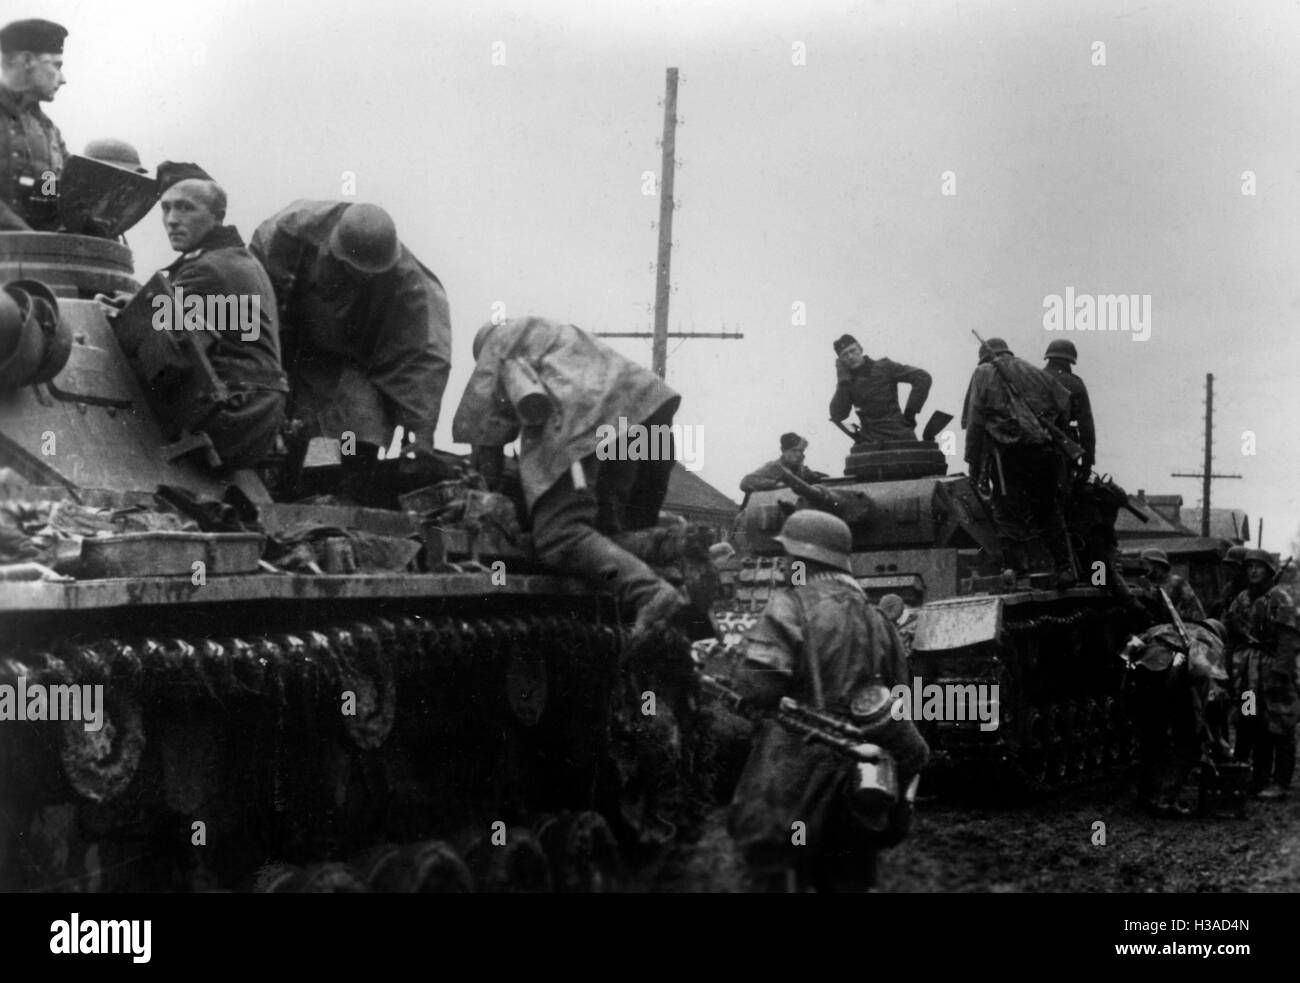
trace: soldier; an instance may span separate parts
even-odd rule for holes
[[[363,474],[374,465],[378,448],[389,446],[398,425],[405,431],[406,451],[402,467],[415,474],[433,468],[434,433],[449,372],[451,336],[448,302],[440,281],[399,241],[392,218],[381,208],[371,204],[298,200],[261,224],[248,246],[266,269],[276,292],[283,334],[284,363],[292,388],[290,416],[306,423],[305,436],[339,438],[347,431],[355,435],[357,454],[344,457],[344,466]]]
[[[453,440],[472,445],[474,462],[492,488],[501,485],[504,445],[522,437],[519,465],[525,506],[531,516],[534,546],[540,559],[555,569],[576,573],[613,590],[619,601],[638,613],[633,639],[643,639],[652,628],[686,612],[683,596],[642,561],[606,537],[656,526],[674,461],[671,446],[648,459],[627,459],[602,439],[605,427],[626,432],[639,425],[648,434],[667,433],[681,397],[653,374],[574,326],[533,316],[483,325],[472,345],[476,364],[453,420]],[[525,400],[541,400],[541,416],[533,417]],[[522,394],[515,384],[522,376],[531,391]]]
[[[1238,761],[1252,761],[1253,788],[1263,800],[1281,799],[1287,795],[1295,767],[1295,729],[1300,720],[1300,687],[1296,684],[1300,668],[1300,636],[1294,603],[1285,590],[1272,584],[1277,571],[1272,555],[1260,549],[1249,549],[1245,556],[1247,586],[1230,605],[1228,628],[1233,649],[1232,667],[1234,688],[1237,696],[1237,740],[1233,754]]]
[[[780,442],[781,453],[778,459],[767,463],[744,477],[740,484],[741,491],[747,495],[752,492],[771,490],[786,487],[787,481],[782,472],[782,468],[789,470],[805,482],[816,483],[827,479],[828,475],[811,470],[804,463],[808,441],[795,433],[791,432],[782,435]]]
[[[973,476],[987,474],[992,483],[992,507],[1008,565],[1019,577],[1029,572],[1029,544],[1036,538],[1041,540],[1053,559],[1058,589],[1073,586],[1075,575],[1062,511],[1065,471],[1064,458],[1035,414],[1043,416],[1058,428],[1064,423],[1070,396],[1049,374],[1014,355],[1002,339],[990,338],[980,349],[980,362],[969,383],[962,422],[966,435],[966,460]],[[1029,409],[1011,395],[999,368],[1004,369]]]
[[[760,709],[773,708],[786,696],[832,713],[844,714],[855,695],[872,683],[890,688],[907,683],[906,651],[895,627],[868,599],[850,572],[851,531],[840,518],[807,508],[791,514],[778,538],[788,556],[805,564],[803,585],[779,588],[743,642],[743,660],[734,684],[749,705]],[[808,742],[769,719],[758,725],[750,755],[733,797],[728,827],[760,886],[770,890],[788,889],[790,882],[810,882],[820,890],[870,886],[872,861],[870,834],[858,824],[840,797],[848,763],[832,750]],[[795,822],[804,823],[805,844],[795,846],[791,833]],[[912,776],[901,775],[900,785]]]
[[[1157,593],[1158,589],[1163,589],[1181,618],[1185,621],[1203,621],[1206,617],[1203,607],[1193,588],[1180,576],[1171,573],[1171,564],[1165,551],[1155,548],[1142,550],[1141,557],[1146,569],[1145,575],[1139,580],[1138,593],[1149,614],[1156,622],[1168,622],[1172,620]]]
[[[235,227],[223,224],[228,201],[224,190],[195,164],[165,162],[158,167],[162,220],[172,248],[182,255],[164,271],[178,297],[204,297],[203,311],[223,316],[228,323],[205,323],[205,331],[196,336],[205,346],[207,358],[230,394],[224,403],[216,406],[198,428],[208,435],[225,468],[252,467],[265,459],[275,447],[283,425],[288,382],[280,366],[279,326],[274,293],[265,271],[249,251]],[[257,313],[256,325],[243,323],[241,315]],[[208,297],[220,298],[220,303],[208,303]],[[119,296],[114,303],[121,303],[127,298]]]
[[[1080,475],[1086,479],[1095,462],[1095,430],[1087,387],[1081,378],[1073,373],[1071,366],[1077,362],[1077,352],[1073,343],[1067,340],[1055,340],[1050,343],[1044,355],[1046,363],[1043,369],[1070,393],[1065,431],[1084,449],[1084,455],[1079,464]]]
[[[38,104],[51,101],[66,80],[62,71],[65,28],[46,20],[34,19],[12,22],[0,30],[0,150],[0,230],[54,230],[57,226],[57,183],[68,153],[59,130]]]
[[[1218,599],[1213,602],[1210,609],[1210,616],[1216,618],[1225,618],[1232,602],[1241,591],[1246,589],[1247,584],[1244,566],[1246,548],[1240,545],[1236,545],[1229,548],[1222,559],[1220,565],[1224,582],[1224,587]]]
[[[836,355],[837,384],[830,406],[830,419],[836,422],[843,421],[855,407],[860,423],[859,440],[876,442],[896,440],[915,440],[917,418],[928,396],[932,381],[930,374],[924,370],[892,361],[886,358],[872,359],[866,357],[860,344],[846,333],[832,344]],[[906,406],[900,413],[898,401],[898,383],[905,383],[911,386]]]
[[[1139,736],[1138,804],[1160,816],[1186,816],[1191,811],[1179,802],[1179,794],[1189,775],[1203,755],[1221,757],[1217,739],[1223,717],[1221,681],[1227,679],[1223,666],[1222,626],[1216,622],[1186,625],[1187,646],[1178,631],[1168,623],[1158,625],[1131,639],[1123,655],[1129,661],[1133,717]]]

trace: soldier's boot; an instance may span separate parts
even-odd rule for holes
[[[1180,817],[1189,815],[1192,810],[1179,802],[1179,796],[1193,766],[1191,762],[1180,760],[1173,763],[1169,768],[1159,802],[1157,811],[1162,815],[1172,817]]]

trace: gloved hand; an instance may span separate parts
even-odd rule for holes
[[[914,431],[917,425],[917,419],[914,413],[907,412],[903,414],[903,419],[907,426]]]

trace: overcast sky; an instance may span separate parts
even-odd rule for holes
[[[1264,545],[1284,549],[1300,525],[1297,343],[1300,7],[1284,2],[1054,3],[596,2],[147,2],[11,4],[7,16],[48,16],[70,28],[64,61],[69,82],[48,109],[74,151],[96,136],[121,136],[137,145],[150,169],[163,159],[198,161],[228,188],[231,219],[244,233],[294,198],[343,198],[345,171],[355,175],[356,196],[392,210],[404,240],[447,286],[455,339],[437,444],[450,448],[450,421],[469,373],[471,337],[499,301],[510,315],[536,312],[594,330],[645,330],[653,297],[658,199],[642,194],[642,172],[658,170],[665,67],[681,69],[671,325],[674,330],[741,329],[744,341],[671,343],[667,381],[684,395],[677,422],[704,428],[703,477],[737,500],[740,476],[776,454],[779,434],[793,429],[810,438],[809,464],[839,474],[849,441],[825,421],[834,381],[831,340],[849,331],[873,354],[929,368],[936,381],[927,407],[957,415],[976,356],[970,329],[1007,338],[1016,353],[1036,360],[1054,336],[1075,340],[1098,422],[1098,465],[1132,491],[1181,492],[1189,509],[1199,503],[1200,483],[1168,474],[1201,469],[1205,373],[1215,373],[1215,469],[1245,478],[1217,483],[1213,502],[1265,517]],[[1074,292],[1151,296],[1150,339],[1127,332],[1049,334],[1043,327],[1044,297]],[[171,259],[156,211],[130,234],[140,278]],[[649,364],[649,342],[618,341],[618,349]],[[1257,454],[1242,454],[1244,432],[1253,431]],[[791,323],[793,304],[804,304],[806,324]],[[943,195],[943,173],[955,175],[955,194]],[[960,431],[951,470],[962,470]]]

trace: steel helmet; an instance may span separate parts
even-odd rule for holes
[[[981,345],[979,349],[979,357],[981,362],[992,359],[995,355],[1005,354],[1012,355],[1013,353],[1003,339],[997,337],[993,337],[985,340]]]
[[[1209,629],[1222,641],[1227,641],[1227,629],[1223,622],[1217,619],[1210,618],[1201,623]]]
[[[1245,546],[1236,545],[1229,548],[1220,562],[1223,564],[1231,564],[1243,565],[1247,551]]]
[[[90,141],[83,150],[83,156],[141,174],[147,173],[147,169],[142,166],[138,151],[130,144],[117,138],[104,138]]]
[[[478,329],[474,339],[472,349],[473,357],[476,362],[489,336],[498,323],[493,321],[488,321]]]
[[[811,509],[803,509],[792,514],[786,521],[780,535],[774,537],[784,548],[789,555],[819,562],[846,572],[851,572],[849,555],[852,545],[852,535],[848,526],[842,519],[824,512]]]
[[[1161,564],[1167,568],[1172,567],[1165,551],[1155,548],[1143,550],[1140,555],[1142,560]]]
[[[1075,346],[1070,340],[1058,339],[1050,343],[1043,357],[1048,359],[1053,358],[1058,358],[1066,360],[1073,365],[1077,362],[1077,352]]]
[[[1271,574],[1276,574],[1277,570],[1276,562],[1271,554],[1261,549],[1250,549],[1246,551],[1244,563],[1257,562],[1266,565]]]
[[[393,268],[401,258],[402,248],[392,219],[384,209],[372,204],[356,203],[346,208],[332,230],[327,241],[327,249],[331,254],[360,272],[373,275],[384,273]]]

